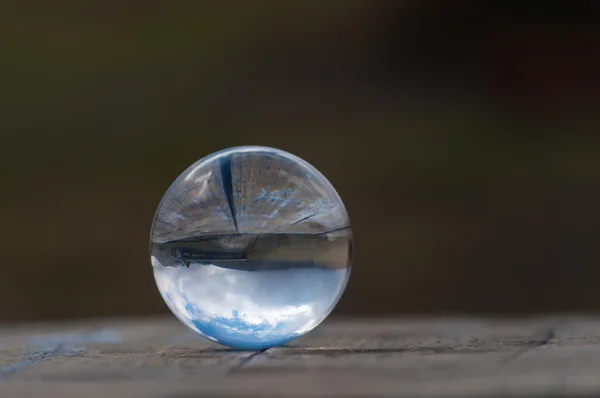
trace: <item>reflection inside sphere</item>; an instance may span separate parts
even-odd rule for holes
[[[168,306],[182,322],[200,334],[216,342],[240,349],[257,349],[283,344],[312,330],[331,312],[344,290],[350,271],[352,248],[352,234],[348,216],[341,200],[329,182],[312,166],[291,154],[271,148],[257,147],[240,147],[217,153],[199,161],[183,173],[168,190],[157,211],[151,234],[151,259],[158,288]]]
[[[217,342],[239,348],[260,348],[282,344],[309,331],[319,324],[331,310],[346,279],[347,270],[333,270],[311,267],[269,271],[245,271],[209,265],[193,265],[189,268],[155,266],[155,277],[160,290],[168,305],[181,321],[199,333]]]

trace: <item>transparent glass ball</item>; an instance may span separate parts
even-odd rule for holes
[[[350,273],[353,243],[349,217],[339,196],[328,180],[317,170],[305,161],[287,152],[267,147],[248,146],[232,148],[215,153],[198,161],[182,173],[170,187],[159,205],[151,231],[151,260],[157,285],[166,304],[184,324],[208,339],[237,349],[258,349],[281,345],[310,331],[323,321],[333,309],[344,291]]]

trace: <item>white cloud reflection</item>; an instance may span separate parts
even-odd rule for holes
[[[255,349],[282,344],[313,329],[327,316],[337,301],[345,285],[348,271],[343,269],[300,268],[272,271],[244,271],[219,267],[212,265],[193,265],[189,268],[185,267],[164,267],[153,255],[152,260],[156,280],[160,291],[167,304],[179,319],[193,329],[212,340],[238,348],[246,348]]]

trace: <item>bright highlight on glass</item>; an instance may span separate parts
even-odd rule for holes
[[[170,187],[159,205],[151,231],[151,261],[159,291],[172,312],[186,325],[208,339],[237,349],[260,349],[284,344],[314,329],[332,311],[343,292],[350,273],[352,253],[352,233],[348,215],[338,194],[326,178],[310,164],[287,152],[267,147],[248,146],[228,149],[201,159],[181,174]]]

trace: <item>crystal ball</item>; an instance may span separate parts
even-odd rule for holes
[[[278,149],[254,146],[227,149],[210,155],[194,163],[174,181],[159,204],[151,230],[151,261],[157,286],[165,302],[178,319],[199,334],[215,342],[238,349],[260,349],[282,345],[312,330],[328,316],[342,295],[350,274],[353,243],[349,217],[341,199],[331,184],[317,169],[298,157]]]

